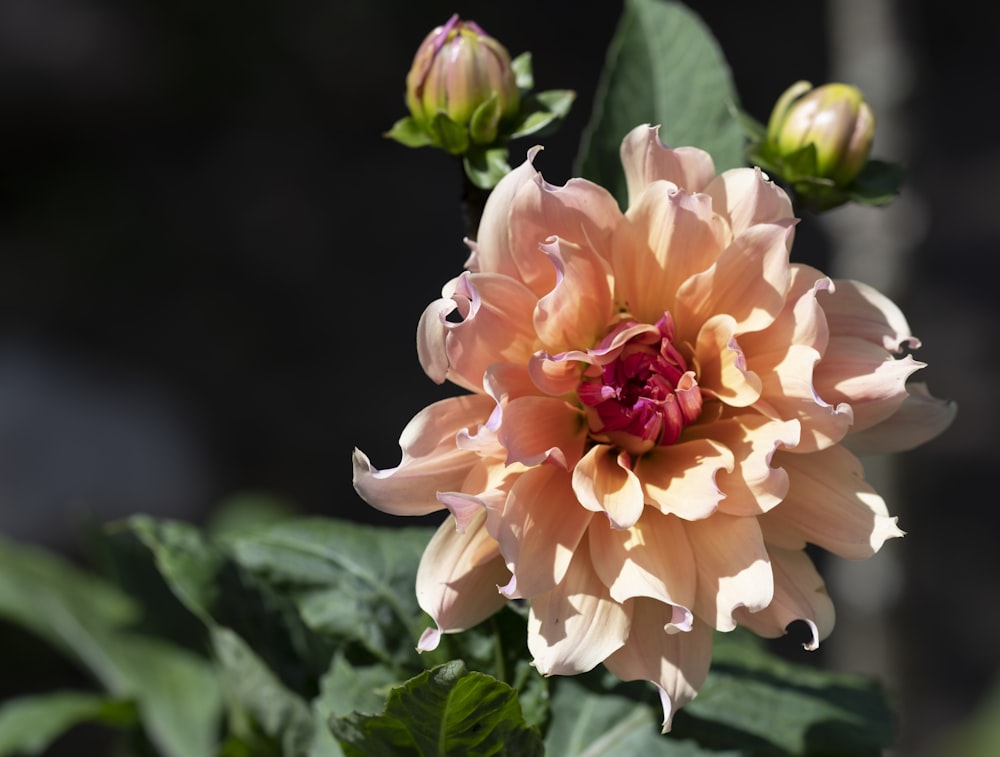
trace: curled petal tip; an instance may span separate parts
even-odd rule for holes
[[[418,652],[432,651],[438,647],[441,637],[441,631],[437,628],[427,628],[420,637],[416,648]]]

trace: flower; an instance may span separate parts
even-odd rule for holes
[[[437,27],[428,34],[416,53],[406,80],[406,101],[414,121],[438,144],[457,154],[466,152],[470,139],[473,144],[489,144],[496,140],[501,122],[508,121],[519,112],[520,94],[509,53],[503,45],[485,33],[474,21],[461,21],[456,13],[444,25]]]
[[[538,147],[491,192],[466,268],[425,311],[418,327],[418,355],[429,377],[470,391],[432,404],[414,417],[401,435],[402,460],[396,468],[377,470],[360,450],[354,454],[354,485],[362,497],[381,511],[408,516],[450,511],[423,554],[417,577],[418,603],[436,622],[420,639],[419,649],[434,649],[441,635],[472,627],[516,597],[529,602],[528,645],[535,667],[544,675],[582,673],[601,663],[623,680],[646,679],[660,687],[666,732],[674,712],[695,695],[709,669],[713,630],[730,631],[740,624],[765,637],[777,637],[800,618],[811,626],[810,650],[832,630],[834,607],[804,547],[809,542],[846,558],[866,558],[901,532],[878,494],[866,482],[852,448],[887,451],[915,446],[945,429],[955,409],[905,381],[923,365],[904,352],[919,345],[898,307],[864,283],[832,279],[789,258],[796,221],[787,195],[758,169],[739,168],[716,175],[712,158],[700,149],[664,147],[655,128],[641,125],[626,136],[620,149],[629,195],[625,213],[604,188],[582,179],[550,186],[532,166]]]
[[[811,176],[830,179],[836,186],[846,186],[861,172],[868,160],[875,131],[875,119],[870,107],[857,87],[843,83],[829,83],[813,89],[809,82],[799,81],[792,85],[779,99],[770,117],[767,130],[767,138],[778,156],[794,165],[801,162],[796,156],[812,146],[814,161],[805,171]]]

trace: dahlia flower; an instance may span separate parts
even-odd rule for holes
[[[898,308],[882,294],[856,281],[836,280],[788,258],[796,222],[788,196],[758,169],[739,168],[716,175],[711,156],[700,149],[664,147],[655,127],[640,126],[627,135],[620,150],[629,194],[625,213],[604,188],[581,178],[550,186],[532,165],[539,148],[498,184],[488,199],[465,272],[450,281],[420,319],[417,342],[421,364],[433,381],[451,381],[469,392],[433,404],[417,414],[402,432],[400,465],[379,471],[360,450],[354,453],[354,486],[367,503],[400,516],[450,511],[425,550],[415,582],[419,603],[436,623],[419,640],[419,650],[434,649],[442,634],[467,630],[516,597],[530,604],[527,644],[535,666],[543,675],[582,673],[601,663],[622,680],[646,679],[660,688],[666,732],[675,711],[694,696],[709,670],[713,630],[730,631],[740,624],[765,637],[778,637],[796,619],[812,628],[806,648],[815,648],[834,626],[834,607],[804,547],[808,542],[848,559],[867,558],[901,532],[880,496],[865,482],[856,452],[901,450],[928,440],[948,426],[955,410],[906,378],[923,365],[904,352],[919,345]]]

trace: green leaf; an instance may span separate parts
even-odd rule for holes
[[[883,691],[876,682],[862,677],[829,672],[815,667],[790,662],[769,653],[748,633],[736,632],[730,634],[717,634],[712,666],[708,679],[696,698],[676,715],[672,737],[692,739],[703,746],[719,749],[754,748],[753,755],[845,757],[878,757],[893,741],[893,715]]]
[[[506,146],[484,149],[476,147],[470,149],[463,159],[463,168],[468,178],[475,186],[485,190],[491,190],[511,169],[508,162],[509,152]]]
[[[878,206],[886,204],[898,195],[904,178],[904,170],[900,165],[880,160],[874,159],[868,162],[863,170],[845,190],[852,201],[867,205]]]
[[[394,140],[405,146],[413,148],[428,146],[432,145],[432,140],[430,136],[410,115],[397,121],[383,136]]]
[[[517,120],[511,129],[508,139],[517,139],[531,135],[542,136],[551,133],[568,114],[577,94],[571,90],[550,90],[529,95],[522,101]]]
[[[744,164],[744,136],[732,110],[738,102],[729,67],[716,41],[700,18],[680,3],[661,0],[626,0],[614,37],[609,45],[605,67],[595,95],[594,113],[584,132],[576,162],[576,173],[607,187],[625,207],[627,191],[619,159],[620,142],[632,128],[645,123],[661,126],[660,138],[671,147],[693,145],[712,154],[717,172]]]
[[[39,695],[22,697],[4,702],[0,707],[0,757],[41,754],[66,731],[79,724],[94,722],[110,725],[132,725],[137,718],[133,702],[90,692],[58,691]]]
[[[452,661],[417,676],[390,694],[384,715],[377,716],[354,714],[346,718],[331,720],[331,727],[348,757],[360,757],[376,754],[428,757],[498,755],[505,754],[530,757],[544,753],[540,732],[524,722],[514,689],[485,674],[467,671],[464,662]]]
[[[471,141],[476,144],[483,145],[495,142],[497,135],[497,130],[501,115],[501,106],[498,92],[494,91],[491,96],[477,107],[470,118],[468,130]]]
[[[530,52],[525,52],[512,59],[512,69],[514,73],[516,85],[522,94],[533,89],[534,83],[532,69],[532,57]]]
[[[466,126],[456,123],[445,112],[438,112],[428,124],[427,129],[430,135],[431,141],[434,145],[439,147],[454,155],[461,155],[469,149],[469,134]]]
[[[129,632],[125,626],[133,620],[134,604],[109,584],[76,568],[67,561],[40,549],[15,546],[0,539],[0,616],[22,625],[69,656],[94,675],[112,695],[135,699],[144,729],[163,754],[172,757],[196,757],[215,753],[215,734],[221,709],[220,692],[207,660],[166,641]]]
[[[414,583],[417,564],[433,531],[425,528],[380,528],[325,518],[305,518],[285,522],[255,534],[234,539],[228,548],[240,566],[275,586],[282,587],[299,608],[306,624],[313,630],[343,641],[355,642],[383,661],[411,665],[418,663],[414,647],[423,629],[423,615],[416,601]]]

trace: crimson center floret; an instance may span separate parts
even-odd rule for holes
[[[595,439],[618,445],[630,453],[641,454],[656,445],[668,445],[677,441],[684,427],[698,418],[702,408],[702,397],[695,375],[673,342],[674,324],[668,312],[653,325],[626,321],[616,326],[590,354],[594,362],[585,370],[578,388],[578,396],[586,407],[591,434]]]

